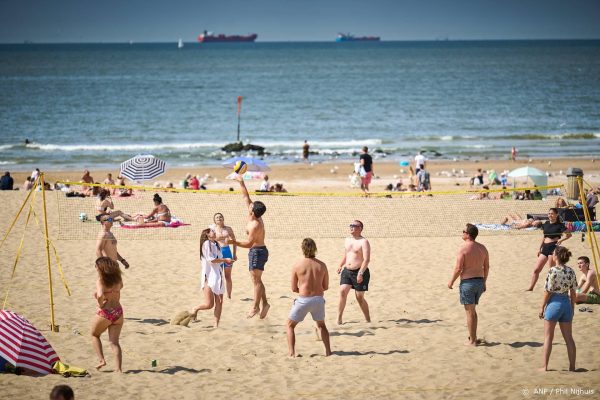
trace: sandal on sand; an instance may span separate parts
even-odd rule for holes
[[[582,307],[578,309],[580,310],[578,311],[583,312],[593,312],[593,309],[588,307]]]

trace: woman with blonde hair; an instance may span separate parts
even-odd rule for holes
[[[222,264],[225,263],[231,264],[235,261],[231,258],[223,258],[220,247],[216,240],[216,235],[213,229],[208,228],[202,231],[200,241],[200,258],[202,267],[201,278],[201,287],[204,292],[205,302],[197,306],[190,312],[195,321],[198,311],[214,309],[214,318],[215,316],[214,328],[218,327],[222,310],[223,296],[224,290]]]
[[[102,345],[100,338],[101,334],[108,329],[109,341],[111,347],[115,355],[116,372],[122,372],[122,354],[119,342],[119,338],[124,319],[123,314],[123,309],[120,303],[120,292],[123,287],[123,283],[120,269],[118,263],[107,257],[99,257],[95,263],[98,274],[94,296],[98,305],[98,309],[92,321],[92,326],[91,331],[93,347],[99,359],[96,369],[99,369],[106,365]]]

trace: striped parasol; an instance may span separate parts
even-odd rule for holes
[[[52,372],[52,367],[55,362],[60,360],[56,353],[41,333],[28,321],[24,318],[10,311],[4,310],[0,310],[0,356],[16,367],[20,367],[35,371],[44,374],[48,374]]]
[[[151,155],[138,155],[126,161],[121,164],[121,175],[122,175],[133,181],[139,182],[151,180],[163,174],[166,169],[166,163],[162,160]]]

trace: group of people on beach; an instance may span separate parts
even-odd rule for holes
[[[252,201],[242,178],[237,177],[248,216],[246,227],[247,240],[237,239],[232,228],[225,224],[224,214],[214,213],[213,223],[200,234],[201,285],[204,295],[203,302],[189,310],[190,316],[195,319],[199,311],[213,310],[215,328],[219,326],[225,293],[230,300],[232,292],[231,269],[237,258],[237,248],[248,248],[248,265],[255,298],[246,317],[265,319],[271,306],[262,277],[270,254],[265,244],[265,226],[262,218],[266,211],[265,203]],[[540,317],[545,319],[544,369],[547,369],[555,324],[559,323],[567,345],[571,370],[575,369],[575,345],[571,332],[574,305],[578,302],[600,303],[600,292],[594,271],[590,269],[588,257],[579,257],[578,265],[583,275],[578,283],[572,269],[566,265],[572,254],[561,244],[571,237],[559,219],[557,209],[553,208],[548,211],[548,221],[540,224],[544,234],[528,291],[533,289],[544,266],[550,261],[550,270],[546,279],[545,290]],[[128,269],[130,264],[117,252],[117,240],[110,231],[115,218],[132,219],[136,218],[115,210],[108,193],[98,198],[99,220],[102,226],[96,250],[98,278],[95,297],[99,306],[92,327],[93,345],[99,359],[98,369],[106,365],[99,336],[108,329],[110,344],[116,354],[117,372],[121,370],[121,353],[119,337],[123,321],[123,310],[119,301],[123,283],[118,262]],[[329,335],[325,322],[325,309],[324,292],[329,289],[329,276],[326,264],[316,257],[317,245],[313,239],[305,238],[300,245],[304,257],[292,267],[291,290],[299,295],[294,301],[286,326],[289,356],[295,357],[295,327],[310,313],[315,322],[318,336],[323,341],[326,356],[332,354]],[[475,346],[479,343],[477,335],[478,317],[476,307],[485,290],[489,272],[489,255],[485,246],[477,242],[478,228],[468,223],[462,233],[464,243],[459,250],[455,266],[447,288],[452,289],[456,280],[460,278],[459,297],[466,314],[468,337],[466,344]],[[370,322],[370,311],[365,296],[370,280],[370,243],[362,235],[363,223],[357,219],[349,224],[350,236],[346,238],[344,255],[337,269],[340,279],[340,294],[338,308],[337,323],[342,324],[348,293],[354,289],[357,302],[367,322]],[[155,208],[151,214],[143,217],[162,216],[170,213],[158,195],[154,195]],[[163,220],[150,223],[163,224]]]
[[[270,307],[262,277],[270,253],[265,244],[265,229],[262,217],[266,211],[266,205],[259,201],[252,201],[243,180],[238,177],[244,203],[248,210],[248,221],[246,225],[247,240],[237,240],[231,227],[226,226],[223,213],[215,213],[211,226],[200,233],[201,284],[204,295],[204,302],[190,310],[193,319],[202,310],[214,310],[214,327],[218,327],[222,311],[224,294],[231,298],[232,287],[231,274],[232,265],[237,261],[237,247],[248,248],[248,266],[254,290],[254,301],[247,315],[248,319],[258,315],[261,320],[267,317]],[[92,323],[92,334],[93,346],[99,360],[98,369],[106,365],[100,338],[101,334],[108,330],[109,342],[115,354],[116,370],[121,372],[122,356],[119,338],[124,319],[120,298],[123,282],[118,262],[128,269],[130,265],[118,251],[116,239],[110,230],[115,216],[103,207],[102,214],[99,219],[102,227],[96,247],[98,279],[94,296],[97,301],[98,309]],[[295,339],[294,328],[310,313],[315,322],[318,335],[325,345],[325,355],[331,355],[329,333],[325,324],[325,306],[324,293],[329,287],[329,277],[326,264],[316,258],[317,246],[313,239],[305,238],[300,244],[304,257],[292,267],[291,290],[299,295],[294,301],[287,323],[287,333],[289,356],[295,357]],[[337,270],[340,275],[340,297],[337,322],[341,325],[348,293],[353,289],[366,321],[370,322],[369,307],[364,295],[368,289],[370,278],[369,264],[370,260],[370,245],[368,240],[362,236],[363,225],[361,221],[356,220],[349,223],[350,237],[345,240],[345,252]]]
[[[578,282],[574,270],[566,265],[573,254],[561,244],[572,236],[560,220],[557,208],[551,208],[548,213],[548,220],[540,224],[543,231],[543,238],[537,254],[538,258],[532,274],[531,282],[527,291],[532,291],[544,266],[550,261],[550,269],[546,278],[539,319],[544,319],[543,371],[547,371],[556,324],[559,325],[567,347],[570,371],[575,371],[576,349],[572,334],[572,323],[576,303],[591,303],[600,304],[600,291],[596,274],[590,267],[590,259],[586,256],[580,256],[576,262],[582,275]],[[459,250],[454,270],[447,286],[452,289],[455,281],[460,277],[460,303],[464,306],[469,336],[465,344],[474,346],[478,344],[477,331],[478,318],[476,308],[481,296],[486,290],[486,285],[489,273],[489,255],[485,246],[477,242],[478,228],[468,223],[462,233],[464,242]]]

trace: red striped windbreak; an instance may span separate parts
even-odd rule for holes
[[[44,337],[31,323],[24,318],[10,311],[4,310],[0,310],[0,356],[16,367],[23,367],[46,375],[52,371],[52,365],[59,360],[58,356]]]

